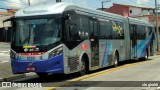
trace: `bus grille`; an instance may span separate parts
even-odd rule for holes
[[[70,71],[74,71],[77,70],[78,66],[78,56],[74,56],[76,57],[68,57],[68,66],[70,69]]]

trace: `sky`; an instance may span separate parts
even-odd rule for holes
[[[104,3],[104,7],[108,8],[112,6],[112,3],[117,3],[124,4],[122,3],[126,4],[141,5],[151,7],[155,7],[154,4],[155,4],[154,0],[111,0],[109,1],[111,2],[106,2]],[[13,8],[18,9],[28,6],[28,0],[0,0],[0,8]],[[110,0],[61,0],[64,2],[69,2],[74,3],[80,5],[81,5],[95,9],[97,8],[101,8],[102,4],[100,3],[103,1],[108,1]],[[31,5],[33,5],[43,3],[55,3],[56,0],[30,0]],[[157,1],[160,5],[160,0],[158,0]],[[5,9],[0,9],[0,11],[2,11]]]

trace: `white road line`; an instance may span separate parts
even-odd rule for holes
[[[157,90],[159,90],[160,88],[160,87],[157,87]]]
[[[0,56],[5,56],[3,55],[8,56],[10,55],[5,53],[0,53]]]
[[[0,63],[6,63],[11,61],[0,61]]]
[[[6,50],[4,51],[0,51],[0,52],[4,53],[2,52],[6,53],[4,52],[9,52],[11,50]]]

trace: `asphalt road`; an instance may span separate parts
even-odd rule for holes
[[[9,62],[10,58],[9,56],[10,44],[7,44],[3,43],[5,44],[0,44],[0,63],[7,62]]]
[[[7,54],[3,53],[3,55],[1,52],[0,57],[0,63],[9,62],[10,60],[10,56]]]
[[[49,87],[47,88],[4,88],[6,87],[0,88],[0,90],[35,90],[33,89],[40,90],[160,90],[160,56],[154,56],[156,57],[151,57],[150,60],[146,61],[140,61],[142,62],[137,61],[127,62],[122,62],[119,67],[113,68],[115,67],[110,67],[92,72],[91,73],[84,76],[79,77],[77,74],[65,75],[51,75],[44,79],[41,79],[36,76],[31,76],[17,80],[12,81],[12,82],[19,83],[42,83],[42,86]],[[153,87],[148,87],[152,85]],[[63,87],[66,86],[68,87]]]
[[[4,44],[0,44],[0,51],[5,51],[10,49],[10,44],[6,43],[2,43]]]

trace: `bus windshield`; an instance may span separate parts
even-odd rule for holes
[[[12,42],[15,46],[20,46],[33,45],[37,46],[46,45],[52,44],[57,42],[60,41],[60,33],[62,28],[60,27],[62,27],[61,22],[61,18],[44,19],[44,18],[42,19],[19,19],[15,20],[15,24]]]

